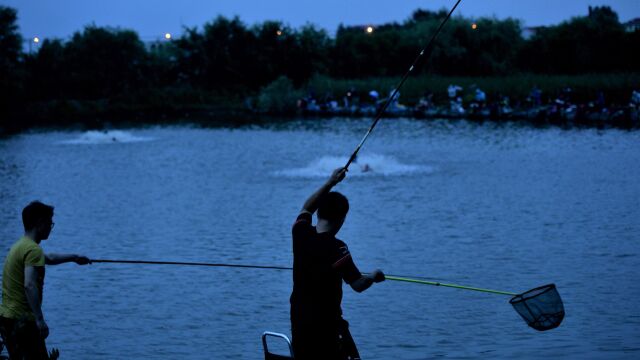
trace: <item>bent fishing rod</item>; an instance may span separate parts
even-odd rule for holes
[[[399,91],[411,73],[417,66],[423,57],[428,58],[433,48],[436,39],[441,30],[447,22],[461,1],[462,0],[458,0],[443,21],[441,23],[432,37],[425,47],[420,52],[403,76],[401,80],[392,93],[387,99],[382,107],[377,112],[374,121],[350,157],[344,168],[348,169],[349,165],[355,160],[360,149],[383,115],[390,104],[396,97]]]

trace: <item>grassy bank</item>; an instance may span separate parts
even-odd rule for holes
[[[63,128],[98,129],[108,126],[188,123],[218,123],[227,125],[242,124],[251,120],[244,103],[245,96],[241,94],[214,93],[191,88],[175,88],[143,89],[120,94],[116,97],[97,99],[72,99],[62,98],[47,100],[27,100],[8,116],[0,120],[0,134],[11,134],[34,128]]]

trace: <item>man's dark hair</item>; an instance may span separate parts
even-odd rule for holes
[[[53,215],[54,207],[43,203],[39,201],[33,201],[24,208],[22,212],[22,218],[25,231],[29,231],[36,227],[39,221],[44,220],[48,220],[52,219]]]
[[[343,219],[346,215],[349,209],[349,202],[345,196],[338,192],[330,192],[321,198],[318,210],[318,217],[326,220],[333,221],[338,221]]]

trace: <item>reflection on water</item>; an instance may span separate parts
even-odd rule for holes
[[[559,328],[542,334],[528,329],[503,296],[388,281],[357,295],[345,287],[344,312],[365,359],[484,358],[634,358],[640,355],[640,310],[636,300],[640,295],[640,221],[640,132],[538,129],[499,125],[401,120],[381,121],[338,190],[348,195],[352,210],[339,236],[347,242],[360,269],[366,272],[378,267],[390,273],[437,278],[466,285],[520,292],[554,281],[565,302],[567,317]],[[371,122],[334,120],[231,129],[157,128],[100,132],[53,132],[22,135],[0,141],[0,229],[2,257],[21,233],[20,210],[33,198],[54,204],[56,228],[43,247],[49,252],[78,252],[97,258],[222,262],[291,266],[290,226],[306,198],[334,168],[343,165]],[[262,359],[260,335],[264,329],[289,333],[288,300],[291,289],[290,271],[98,264],[82,268],[67,263],[48,270],[43,309],[51,329],[49,344],[60,348],[65,359],[151,358],[156,359]]]
[[[348,176],[381,175],[389,176],[392,175],[404,175],[412,173],[422,173],[427,174],[433,172],[432,167],[424,165],[417,165],[403,164],[397,161],[394,157],[376,154],[360,155],[350,166]],[[315,160],[306,167],[289,169],[274,172],[277,175],[296,177],[310,177],[321,178],[325,177],[337,168],[345,166],[349,158],[348,156],[341,157],[337,156],[324,156]]]
[[[150,137],[136,136],[129,132],[116,130],[111,130],[107,131],[88,131],[73,139],[59,141],[60,144],[105,144],[128,143],[154,140]]]

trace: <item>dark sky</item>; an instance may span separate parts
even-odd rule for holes
[[[376,24],[406,20],[416,8],[435,10],[452,7],[456,0],[248,0],[54,0],[0,0],[1,4],[18,9],[20,31],[26,39],[34,36],[65,38],[89,24],[133,29],[145,40],[160,38],[166,31],[178,36],[183,26],[201,26],[221,14],[228,17],[238,15],[247,25],[266,20],[280,20],[294,27],[298,27],[306,23],[311,23],[326,29],[333,35],[339,24],[353,25]],[[469,17],[494,16],[500,19],[510,17],[521,19],[528,26],[557,24],[574,16],[586,15],[588,6],[609,5],[616,11],[623,22],[640,16],[640,0],[462,0],[457,13]]]

